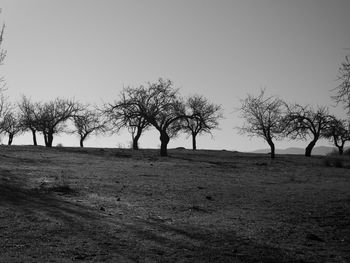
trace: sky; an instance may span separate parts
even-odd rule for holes
[[[224,108],[224,119],[220,121],[219,129],[208,135],[197,137],[197,148],[248,151],[269,147],[262,139],[240,135],[235,127],[241,126],[243,122],[238,111],[240,100],[248,94],[258,94],[263,87],[268,95],[276,95],[290,102],[330,107],[330,112],[342,118],[344,111],[340,105],[336,107],[330,98],[332,91],[337,85],[338,68],[350,51],[349,17],[350,1],[345,0],[188,0],[22,0],[0,0],[0,22],[6,24],[3,46],[8,54],[0,70],[0,74],[5,77],[7,85],[6,95],[15,103],[23,94],[35,101],[48,101],[57,97],[74,98],[78,101],[100,105],[115,101],[124,86],[137,86],[163,78],[172,80],[184,97],[199,93]],[[126,130],[117,134],[90,137],[84,145],[92,147],[128,147],[131,137]],[[158,132],[148,131],[140,139],[140,148],[157,148],[160,144]],[[60,143],[66,146],[79,146],[78,137],[71,134],[63,135],[54,138],[54,145]],[[191,147],[191,139],[183,134],[170,142],[169,147]],[[284,140],[276,142],[276,148],[305,147],[308,142]],[[14,138],[14,144],[32,144],[30,133]],[[331,145],[325,141],[321,141],[316,145]],[[38,144],[44,144],[40,136]]]

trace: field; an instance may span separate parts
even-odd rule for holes
[[[211,151],[169,150],[169,157],[159,157],[157,150],[97,149],[86,149],[58,147],[50,149],[42,147],[22,146],[0,146],[0,262],[313,262],[350,262],[350,160],[345,158],[343,169],[324,165],[326,157],[316,156],[309,158],[293,155],[282,155],[271,161],[267,154],[252,154],[224,151]]]

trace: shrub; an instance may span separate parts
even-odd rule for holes
[[[71,187],[70,183],[69,182],[69,177],[66,171],[62,170],[62,171],[57,173],[54,178],[51,178],[43,177],[40,184],[39,189],[45,193],[55,192],[61,194],[76,194],[77,190]]]
[[[350,148],[349,148],[345,150],[343,154],[347,156],[350,156]]]
[[[118,143],[116,147],[119,149],[125,149],[125,145],[122,143]]]
[[[76,190],[71,188],[69,185],[60,185],[58,186],[53,186],[48,189],[50,191],[57,192],[63,194],[72,194],[76,192]]]
[[[65,170],[62,170],[61,173],[56,175],[55,177],[55,181],[54,181],[52,186],[47,189],[50,191],[57,192],[63,194],[72,194],[76,193],[76,190],[71,187],[69,181],[69,176]]]
[[[328,167],[344,168],[342,167],[344,167],[343,163],[343,159],[339,157],[331,157],[327,156],[323,161],[323,164]]]
[[[333,150],[325,155],[329,156],[339,156],[339,151],[337,149],[333,149]]]

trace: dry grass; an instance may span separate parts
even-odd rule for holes
[[[172,150],[168,158],[160,158],[156,150],[146,150],[57,148],[1,146],[0,154],[0,262],[7,262],[245,262],[346,262],[350,260],[350,177],[347,169],[324,166],[324,157],[278,156],[273,162],[265,155],[220,151],[202,151]]]

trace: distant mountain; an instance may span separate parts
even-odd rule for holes
[[[303,155],[305,152],[305,148],[291,147],[290,148],[282,149],[276,149],[276,154],[298,154]],[[326,155],[331,152],[338,149],[334,148],[336,147],[322,146],[317,146],[316,148],[315,146],[312,152],[312,155]],[[252,152],[254,153],[269,153],[270,151],[270,149],[260,149],[258,150]]]

